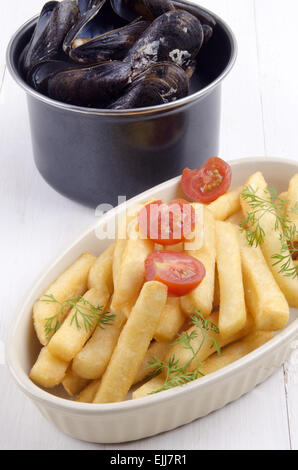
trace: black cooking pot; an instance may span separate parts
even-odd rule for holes
[[[218,154],[219,140],[221,93],[221,84],[232,68],[236,57],[236,42],[233,34],[227,25],[218,17],[212,13],[217,22],[213,37],[200,51],[196,73],[191,81],[191,94],[185,98],[163,105],[124,111],[86,108],[74,106],[53,100],[37,92],[26,83],[18,65],[20,56],[31,37],[37,21],[37,17],[30,20],[18,30],[11,40],[7,52],[7,62],[9,70],[16,81],[27,93],[33,147],[36,166],[43,177],[52,187],[67,197],[93,207],[101,203],[117,204],[118,195],[124,195],[129,198],[149,188],[181,173],[185,167],[195,168],[200,167],[207,158]]]

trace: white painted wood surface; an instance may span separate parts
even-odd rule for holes
[[[133,443],[114,446],[101,446],[76,441],[62,434],[48,423],[14,384],[4,364],[3,345],[8,325],[22,297],[47,264],[79,232],[95,218],[94,212],[68,200],[56,193],[41,179],[33,163],[25,95],[11,79],[5,67],[5,50],[9,37],[22,23],[40,10],[44,0],[16,0],[5,5],[0,16],[0,151],[1,265],[0,280],[2,301],[0,308],[0,385],[1,389],[0,412],[0,448],[7,449],[235,449],[298,449],[298,352],[293,350],[293,355],[284,368],[249,394],[212,415],[169,433]],[[201,4],[222,16],[233,28],[239,42],[239,54],[236,67],[224,84],[221,141],[221,156],[226,159],[250,156],[281,156],[298,160],[298,136],[297,37],[296,28],[298,9],[296,0],[265,0],[201,0]]]

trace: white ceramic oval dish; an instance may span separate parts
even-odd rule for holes
[[[96,228],[104,226],[124,211],[123,204],[104,215],[79,236],[53,263],[41,277],[23,302],[16,318],[13,322],[7,341],[6,355],[9,368],[18,385],[31,399],[45,417],[62,431],[77,439],[99,443],[116,443],[135,440],[170,430],[204,416],[220,408],[248,392],[275,372],[289,356],[292,342],[298,338],[298,327],[297,310],[292,310],[288,326],[262,347],[222,370],[186,385],[148,397],[119,403],[96,405],[79,403],[62,398],[61,389],[55,390],[53,395],[38,387],[28,378],[28,373],[36,358],[40,347],[34,334],[31,316],[33,304],[47,286],[71,263],[83,252],[88,250],[97,255],[101,253],[111,241],[97,239],[95,232]],[[295,162],[282,159],[260,158],[249,158],[231,162],[233,173],[233,188],[242,185],[253,172],[261,170],[270,185],[281,191],[287,190],[289,179],[298,171],[298,166]],[[128,207],[152,197],[159,199],[170,200],[180,195],[179,177],[162,184],[130,200]]]

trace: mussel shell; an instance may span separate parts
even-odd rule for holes
[[[136,77],[132,83],[128,86],[124,95],[122,96],[109,107],[111,109],[127,109],[145,107],[158,105],[171,102],[184,97],[189,93],[189,82],[186,73],[182,68],[171,63],[159,63],[153,65]]]
[[[140,16],[147,19],[152,20],[156,18],[166,12],[175,9],[171,0],[110,0],[112,7],[118,15],[127,20],[127,21],[131,21],[137,17]]]
[[[36,27],[30,42],[23,66],[26,74],[35,64],[41,61],[57,57],[61,51],[61,47],[64,39],[68,31],[75,23],[79,16],[79,10],[75,0],[64,0],[61,2],[49,2],[45,4],[42,10]]]
[[[167,12],[156,19],[152,23],[138,41],[133,46],[124,60],[131,63],[133,70],[133,75],[140,73],[153,63],[168,61],[172,62],[179,66],[186,67],[197,55],[204,41],[204,34],[202,26],[198,19],[186,11],[180,10]]]
[[[92,107],[105,107],[121,94],[122,90],[129,82],[131,69],[129,65],[118,61],[112,61],[90,67],[76,68],[60,72],[49,78],[47,86],[47,93],[49,97],[63,102],[79,106]]]
[[[92,39],[109,31],[111,31],[125,26],[126,22],[117,15],[111,7],[109,0],[98,0],[90,3],[89,8],[81,17],[79,21],[74,25],[65,38],[63,45],[63,49],[66,54],[69,54],[75,43],[78,39],[82,39],[81,44],[85,43],[88,39]]]
[[[85,41],[81,46],[75,48],[76,41],[74,41],[73,46],[74,48],[68,53],[73,61],[80,63],[88,64],[97,63],[111,59],[123,59],[126,55],[128,51],[136,41],[144,32],[150,24],[148,21],[139,19],[123,27],[103,34],[93,39]],[[77,42],[81,41],[79,38]]]
[[[35,65],[30,71],[27,78],[28,83],[36,90],[42,93],[46,94],[47,90],[48,82],[49,78],[55,75],[59,72],[72,69],[74,65],[69,62],[54,60],[50,60],[48,61],[43,61]]]

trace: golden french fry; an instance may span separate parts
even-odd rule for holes
[[[241,210],[240,199],[240,195],[243,187],[238,187],[238,188],[230,191],[224,194],[208,205],[208,208],[212,213],[215,219],[221,221],[225,220],[230,217],[234,214]]]
[[[261,346],[273,338],[273,333],[268,331],[269,332],[260,331],[256,331],[242,339],[228,346],[222,350],[221,355],[214,354],[201,366],[200,370],[202,374],[207,375],[212,373],[223,368],[248,354]]]
[[[195,360],[192,360],[193,354],[190,350],[185,348],[183,344],[179,343],[170,347],[164,358],[165,362],[168,362],[170,358],[174,356],[180,367],[184,367],[189,363],[186,371],[195,371],[199,363],[204,361],[216,351],[216,347],[213,341],[214,339],[218,346],[222,348],[229,344],[242,338],[255,330],[255,324],[250,314],[249,316],[248,314],[245,326],[239,331],[228,336],[224,336],[219,332],[209,330],[207,333],[207,338],[204,342],[204,332],[195,326],[191,326],[186,333],[190,335],[195,331],[198,336],[190,342],[194,350],[195,351],[199,350]],[[219,323],[219,315],[217,311],[211,315],[208,320],[218,327]]]
[[[246,310],[241,265],[240,248],[238,234],[238,228],[231,223],[218,221],[216,223],[216,241],[217,263],[218,274],[219,278],[220,294],[219,329],[223,336],[230,336],[236,333],[242,329],[246,322]]]
[[[92,403],[94,399],[96,393],[98,389],[100,384],[100,380],[93,380],[82,390],[78,396],[76,401],[78,402],[87,403]]]
[[[132,397],[134,399],[146,397],[150,395],[151,393],[156,391],[160,389],[163,385],[165,381],[165,380],[160,374],[144,383],[141,387],[138,388],[133,392]]]
[[[230,345],[223,349],[220,356],[216,353],[207,359],[205,363],[201,365],[200,372],[205,376],[223,368],[243,357],[272,339],[274,333],[270,332],[257,331]],[[142,386],[135,390],[132,396],[133,399],[142,398],[147,396],[161,388],[165,382],[165,376],[159,375],[143,384]]]
[[[117,277],[117,282],[114,288],[114,293],[111,305],[111,310],[114,312],[121,311],[127,313],[126,307],[131,307],[136,301],[142,287],[145,281],[145,261],[147,257],[154,249],[154,244],[151,240],[134,239],[130,240],[127,240],[125,248],[123,252],[122,258]]]
[[[261,246],[262,251],[269,267],[272,272],[275,279],[286,298],[290,306],[291,307],[298,308],[298,278],[291,278],[280,272],[281,268],[280,264],[274,266],[275,261],[272,257],[281,253],[286,256],[289,255],[290,260],[290,254],[284,248],[281,240],[282,236],[282,231],[278,227],[276,230],[276,215],[268,211],[264,213],[259,221],[261,227],[265,233],[264,240]],[[266,200],[270,199],[267,189],[267,184],[261,172],[257,172],[248,179],[246,186],[254,190],[256,195]],[[246,218],[251,211],[253,211],[248,201],[241,197],[241,205]],[[290,261],[289,269],[294,268],[294,264]]]
[[[105,284],[111,296],[113,292],[113,258],[115,247],[115,241],[99,256],[91,268],[89,272],[88,283],[88,290],[92,288],[100,288],[101,285]]]
[[[171,342],[175,337],[185,322],[185,317],[182,311],[180,304],[180,299],[176,297],[168,297],[167,302],[164,308],[156,331],[154,335],[154,339],[159,342]]]
[[[84,253],[57,278],[43,293],[38,301],[34,304],[33,313],[34,327],[38,338],[42,345],[46,345],[48,343],[48,339],[46,335],[45,327],[46,319],[53,317],[57,314],[60,308],[59,302],[64,302],[65,301],[71,298],[77,298],[81,296],[86,292],[87,288],[89,270],[97,258],[89,253]],[[45,302],[46,297],[51,295],[54,296],[58,302]],[[64,316],[60,318],[62,322],[69,312],[70,308],[66,308],[63,310]]]
[[[245,221],[244,220],[244,216],[242,210],[239,211],[228,218],[226,221],[234,224],[240,226],[241,222]]]
[[[80,316],[78,316],[78,325],[73,317],[76,313],[75,306],[70,312],[63,324],[51,339],[48,345],[48,348],[51,353],[62,360],[70,362],[80,351],[95,329],[97,325],[97,318],[93,318],[93,324],[85,325],[84,319]],[[95,307],[102,307],[101,312],[104,312],[109,298],[109,293],[106,286],[102,285],[100,289],[91,289],[84,294],[83,298]],[[79,309],[85,314],[90,314],[89,306],[85,307],[82,305]],[[106,326],[107,329],[110,326]]]
[[[62,382],[66,374],[69,364],[69,362],[64,361],[52,355],[49,351],[47,347],[43,347],[41,350],[37,360],[31,370],[29,376],[33,382],[37,384],[47,388],[51,388],[56,386]]]
[[[77,375],[86,379],[99,379],[106,369],[118,340],[121,331],[126,321],[126,316],[121,312],[115,313],[115,317],[111,326],[104,328],[96,328],[93,334],[83,348],[74,359],[72,365],[72,369]]]
[[[204,230],[203,245],[198,251],[188,251],[187,253],[196,258],[204,264],[206,271],[206,275],[200,285],[187,295],[181,298],[181,307],[185,314],[190,315],[194,313],[194,309],[198,310],[206,317],[211,313],[213,304],[214,292],[215,270],[215,259],[216,255],[215,246],[215,223],[214,218],[210,211],[204,206]]]
[[[154,358],[162,360],[164,359],[165,355],[169,348],[169,343],[165,342],[153,342],[149,347],[142,363],[134,380],[134,384],[139,382],[145,379],[150,373],[154,372],[155,369],[150,366]]]
[[[295,241],[298,241],[298,173],[294,175],[290,181],[287,196],[289,202],[288,205],[288,216],[290,220],[291,224],[296,226],[296,234]]]
[[[113,258],[113,280],[114,290],[117,288],[120,269],[120,266],[122,261],[122,257],[126,246],[127,240],[125,239],[117,239],[115,243],[115,246]]]
[[[62,384],[66,392],[71,396],[77,395],[80,392],[88,385],[89,381],[85,379],[83,379],[74,374],[70,366],[68,369],[66,374],[62,382]]]
[[[179,243],[174,245],[170,245],[168,246],[162,247],[162,244],[159,249],[173,252],[183,252],[184,250],[184,243],[182,242]]]
[[[163,284],[155,281],[151,281],[144,284],[138,299],[121,333],[117,344],[109,364],[102,378],[101,384],[94,400],[95,403],[101,403],[116,402],[124,400],[135,378],[148,349],[150,343],[156,330],[162,311],[166,303],[167,297],[167,287]]]
[[[239,231],[240,247],[244,288],[247,307],[253,316],[256,323],[256,327],[261,330],[274,331],[282,329],[287,323],[289,316],[289,307],[285,297],[275,280],[272,273],[269,268],[260,247],[251,247],[246,240],[246,235]]]

